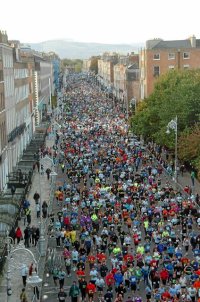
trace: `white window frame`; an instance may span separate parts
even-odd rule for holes
[[[153,76],[156,77],[160,76],[160,66],[158,65],[154,65],[153,68]],[[159,74],[157,75],[155,75],[155,67],[159,68]]]
[[[174,60],[175,58],[175,53],[168,53],[168,60]]]
[[[190,67],[190,65],[188,64],[186,64],[184,65],[183,66],[184,69],[189,69]]]
[[[174,65],[170,65],[167,67],[171,70],[174,70],[175,68],[175,66]]]
[[[190,59],[190,52],[183,52],[183,59]],[[186,53],[188,56],[185,57]]]
[[[160,60],[160,53],[154,53],[153,58],[153,60]],[[155,57],[158,56],[158,58]]]

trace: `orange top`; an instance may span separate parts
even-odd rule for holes
[[[196,280],[193,285],[194,288],[199,289],[200,287],[200,280]]]

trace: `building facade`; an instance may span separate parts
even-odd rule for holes
[[[35,67],[33,79],[34,81],[34,87],[35,119],[35,123],[37,127],[41,122],[46,120],[47,116],[48,106],[50,106],[51,95],[53,79],[53,69],[52,62],[50,61],[45,60],[44,58],[40,56],[35,54],[34,56],[35,58]]]
[[[83,63],[82,70],[84,72],[89,72],[90,71],[91,61],[90,59],[85,59],[84,61],[83,59]]]
[[[5,187],[7,181],[7,177],[8,173],[12,170],[14,161],[15,163],[17,159],[16,143],[10,141],[10,137],[14,130],[16,126],[15,119],[15,114],[14,81],[14,75],[13,70],[14,66],[13,57],[13,49],[9,44],[7,35],[5,32],[1,32],[0,37],[0,46],[1,60],[1,76],[2,80],[1,87],[1,96],[3,112],[2,111],[1,116],[2,121],[1,124],[2,128],[1,135],[1,158],[2,158],[0,166],[0,191]]]
[[[141,50],[140,55],[140,64],[139,64],[141,75],[140,80],[141,94],[141,98],[143,99],[149,96],[153,92],[155,83],[159,76],[173,69],[181,70],[186,69],[194,69],[200,67],[200,39],[195,39],[197,37],[193,36],[185,40],[165,41],[161,39],[147,40],[145,48]]]
[[[0,31],[0,191],[4,188],[6,180],[6,176],[8,171],[8,163],[7,136],[7,128],[6,115],[5,94],[5,85],[4,81],[6,68],[5,67],[5,61],[4,56],[5,54],[9,55],[10,53],[10,48],[8,47],[7,34],[4,32]]]
[[[50,102],[51,93],[59,82],[59,78],[54,81],[54,74],[56,73],[57,78],[59,73],[58,69],[54,73],[52,59],[45,59],[43,55],[37,53],[29,48],[21,49],[19,41],[9,41],[6,32],[0,31],[0,191],[6,188],[8,174],[13,171],[32,137],[35,131],[35,127],[39,125],[46,117],[47,109]]]

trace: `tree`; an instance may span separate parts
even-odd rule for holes
[[[92,58],[91,56],[90,71],[96,72],[94,73],[97,74],[98,72],[98,62],[99,56],[93,56]]]
[[[153,139],[157,144],[165,145],[170,148],[174,147],[175,142],[173,132],[168,137],[166,134],[166,127],[170,120],[172,120],[177,114],[178,120],[178,133],[181,133],[185,129],[192,126],[199,121],[200,107],[200,69],[195,70],[170,71],[158,79],[154,91],[149,98],[144,101],[144,105],[139,112],[137,111],[135,116],[132,117],[133,132],[143,135],[145,139]]]
[[[199,170],[198,177],[199,179],[200,177],[200,124],[195,124],[195,126],[191,128],[185,129],[181,134],[179,139],[178,148],[178,153],[180,160],[181,160],[188,163],[193,166],[196,170]]]
[[[61,69],[64,71],[66,67],[67,67],[74,70],[76,72],[81,72],[83,64],[83,61],[79,59],[75,59],[73,60],[66,58],[64,58],[61,62]]]

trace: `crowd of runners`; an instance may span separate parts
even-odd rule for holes
[[[63,182],[58,184],[55,193],[55,200],[58,204],[60,209],[53,221],[53,233],[56,239],[56,245],[61,252],[63,265],[53,267],[51,273],[56,286],[60,286],[59,301],[65,301],[67,295],[74,302],[79,300],[88,301],[126,302],[159,301],[177,302],[200,301],[200,236],[198,224],[198,213],[194,200],[183,195],[175,190],[164,175],[162,162],[154,161],[152,156],[130,131],[126,121],[119,107],[108,98],[92,84],[75,76],[68,80],[70,84],[65,98],[64,111],[61,118],[57,120],[62,126],[56,134],[54,153],[59,160],[59,172],[63,177]],[[70,289],[67,293],[63,285],[70,285]]]

